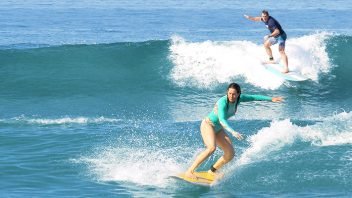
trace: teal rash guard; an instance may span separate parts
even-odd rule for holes
[[[218,133],[223,128],[230,132],[231,132],[235,131],[229,125],[227,120],[236,113],[236,107],[241,103],[239,102],[260,101],[271,101],[272,99],[271,97],[259,95],[255,95],[241,94],[239,99],[238,104],[229,102],[226,95],[220,98],[216,103],[211,113],[209,113],[207,117],[212,123],[216,132]]]

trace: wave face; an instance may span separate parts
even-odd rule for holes
[[[169,41],[154,41],[131,43],[124,43],[89,45],[67,45],[51,47],[24,49],[0,49],[1,69],[1,109],[9,114],[16,116],[23,114],[55,114],[58,110],[63,111],[62,115],[71,114],[83,115],[87,113],[107,113],[111,109],[117,111],[123,106],[125,111],[133,111],[133,105],[141,102],[152,109],[159,105],[168,106],[180,102],[184,102],[191,105],[206,98],[205,90],[211,93],[221,93],[224,86],[231,81],[237,81],[250,92],[270,93],[272,91],[287,98],[297,97],[296,93],[284,92],[283,87],[293,87],[301,98],[307,99],[306,107],[320,103],[315,97],[325,101],[342,102],[343,108],[346,108],[345,103],[351,96],[351,90],[344,85],[351,84],[351,62],[351,58],[348,54],[351,49],[351,37],[326,33],[318,33],[287,40],[287,51],[289,55],[290,69],[298,71],[307,76],[310,80],[300,83],[286,82],[263,69],[261,62],[267,58],[262,46],[246,40],[217,42],[213,41],[197,42],[188,42],[179,37],[174,37]],[[274,57],[279,57],[278,52],[274,49]],[[175,101],[170,104],[170,100]]]
[[[121,107],[123,102],[137,103],[142,95],[144,100],[149,100],[168,88],[167,72],[170,63],[167,59],[168,41],[151,41],[139,43],[125,43],[90,45],[69,45],[29,49],[8,49],[0,51],[0,57],[3,61],[1,67],[1,74],[2,82],[0,86],[2,90],[1,97],[3,110],[9,114],[55,114],[61,111],[63,115],[68,114],[76,114],[81,115],[93,113],[92,109],[100,109],[96,113],[102,113],[110,107]]]

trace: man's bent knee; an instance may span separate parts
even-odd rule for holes
[[[269,42],[265,42],[267,43],[264,43],[264,47],[266,48],[270,48],[271,44]]]

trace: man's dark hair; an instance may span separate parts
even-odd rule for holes
[[[263,10],[262,13],[263,14],[267,15],[268,16],[269,16],[269,12],[267,10]]]

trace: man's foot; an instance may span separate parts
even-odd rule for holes
[[[262,64],[276,64],[278,63],[273,60],[268,60],[270,61],[263,61]]]
[[[283,71],[281,72],[284,73],[289,73],[289,71],[288,67],[285,67]]]
[[[266,64],[275,64],[279,63],[275,61],[273,57],[269,57],[269,60],[268,61],[264,61],[261,63]]]

